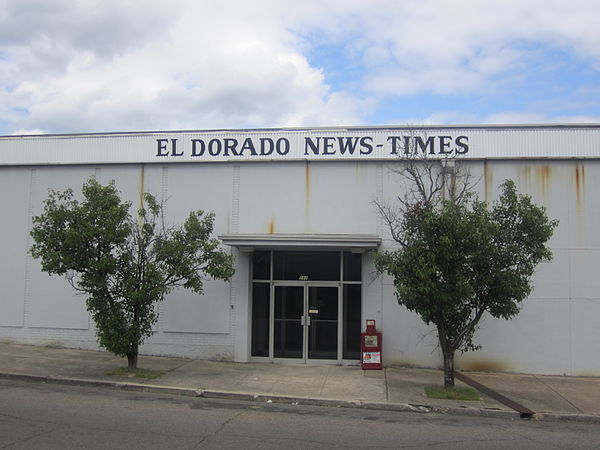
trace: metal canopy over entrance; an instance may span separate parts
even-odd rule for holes
[[[224,234],[219,236],[225,245],[237,247],[241,251],[253,251],[256,249],[289,249],[293,248],[314,249],[346,249],[352,251],[362,251],[370,249],[376,249],[381,243],[381,239],[378,235],[362,234]]]

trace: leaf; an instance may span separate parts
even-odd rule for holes
[[[171,290],[180,286],[202,294],[204,275],[227,281],[233,274],[233,258],[220,248],[220,243],[212,237],[214,214],[200,211],[192,212],[180,227],[166,229],[161,206],[149,192],[143,195],[145,207],[138,209],[135,221],[130,214],[131,202],[122,201],[113,181],[104,186],[91,177],[82,187],[83,200],[76,200],[71,188],[62,192],[50,191],[41,214],[33,218],[31,255],[41,260],[42,270],[48,273],[65,276],[74,288],[86,295],[86,305],[96,325],[99,345],[120,356],[134,356],[145,339],[153,333],[153,326],[158,318],[158,305]]]

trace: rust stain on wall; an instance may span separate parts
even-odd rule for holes
[[[551,166],[540,166],[535,168],[536,177],[539,190],[544,203],[547,204],[548,193],[551,179]]]
[[[487,159],[484,163],[484,178],[485,200],[488,204],[492,201],[493,195],[493,172],[489,165]]]
[[[484,372],[508,372],[512,371],[510,366],[504,362],[496,360],[478,359],[469,359],[466,361],[461,361],[460,365],[462,370],[466,370]]]
[[[543,203],[547,204],[549,190],[551,185],[551,181],[552,171],[551,167],[547,165],[539,166],[524,166],[519,168],[519,173],[521,184],[527,193],[531,195],[537,195]]]
[[[268,233],[270,234],[274,234],[275,232],[275,218],[272,216],[269,221],[268,226]]]
[[[306,161],[305,166],[305,194],[308,202],[309,198],[310,200],[311,182],[311,172],[310,163]]]
[[[523,193],[531,194],[531,166],[520,166],[519,169],[519,182],[517,184],[519,191],[523,190],[522,194]]]
[[[586,224],[585,215],[585,166],[582,164],[576,164],[574,170],[574,184],[576,200],[575,204],[576,206],[577,236],[578,245],[584,245],[586,234],[585,222]]]
[[[584,205],[585,187],[585,166],[581,164],[577,164],[575,167],[575,177],[576,199],[578,212],[578,216],[581,210],[582,211]]]
[[[145,181],[145,166],[143,163],[140,167],[140,170],[138,182],[139,207],[139,208],[143,208],[144,206],[144,195],[145,189],[144,191]]]

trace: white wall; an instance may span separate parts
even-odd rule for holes
[[[94,173],[103,183],[114,178],[125,197],[138,202],[140,185],[168,201],[165,212],[173,223],[180,222],[191,209],[213,210],[217,216],[215,233],[362,233],[382,235],[384,249],[394,246],[372,202],[377,199],[392,202],[406,187],[390,168],[392,163],[372,162],[283,162],[144,165],[0,167],[0,201],[5,211],[0,239],[2,251],[0,255],[0,337],[21,342],[54,343],[76,347],[95,348],[95,337],[82,297],[75,296],[65,280],[42,273],[38,262],[25,254],[31,244],[28,232],[32,215],[39,214],[48,188],[61,189],[72,186],[77,192],[86,178]],[[506,177],[514,179],[519,190],[548,208],[549,216],[561,220],[551,243],[555,255],[553,263],[539,266],[532,295],[524,302],[522,312],[510,322],[485,317],[475,338],[484,348],[458,358],[458,366],[520,372],[579,375],[600,375],[600,283],[597,267],[600,256],[600,202],[593,196],[600,191],[600,161],[495,160],[469,163],[481,197],[491,200],[498,195],[498,187]],[[208,282],[203,297],[180,291],[172,293],[160,306],[160,316],[155,335],[146,342],[143,352],[209,358],[245,360],[248,354],[249,255],[236,252],[237,272],[232,283]],[[384,363],[437,367],[440,361],[435,332],[396,302],[391,278],[375,276],[371,259],[366,256],[363,274],[363,319],[375,318],[384,332]]]

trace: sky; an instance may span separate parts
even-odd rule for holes
[[[600,123],[600,0],[361,0],[0,0],[0,135],[87,132],[292,127],[546,123]]]

